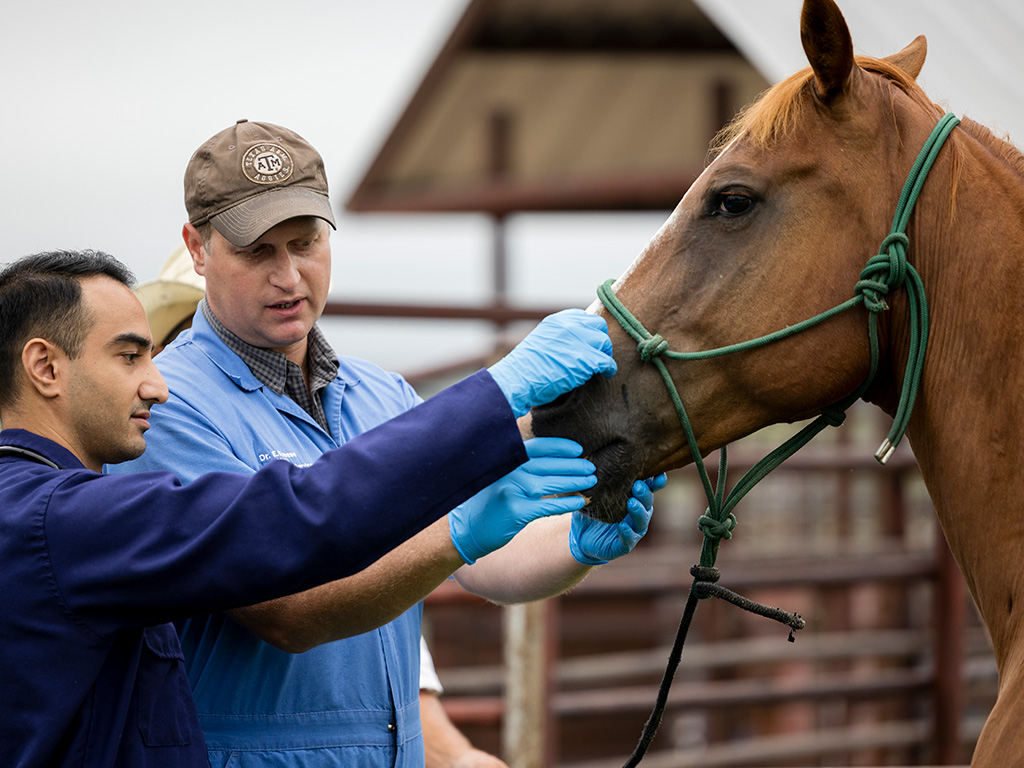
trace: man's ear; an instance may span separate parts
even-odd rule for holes
[[[45,339],[33,338],[24,345],[22,353],[22,363],[29,386],[45,398],[53,398],[62,394],[67,382],[67,356],[61,349]]]
[[[196,228],[190,223],[185,223],[182,230],[182,236],[186,246],[192,259],[194,269],[197,274],[205,277],[205,259],[206,255],[204,242],[202,237]]]

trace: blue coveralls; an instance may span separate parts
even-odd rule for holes
[[[418,605],[377,630],[329,643],[295,656],[275,648],[222,614],[194,618],[179,628],[186,664],[214,768],[227,765],[239,768],[338,767],[422,768],[424,757],[419,711],[419,657],[422,605]],[[139,459],[116,470],[171,469],[186,483],[209,468],[250,473],[275,457],[300,465],[314,462],[319,455],[417,404],[421,400],[402,378],[365,361],[341,357],[337,378],[323,390],[322,400],[329,433],[289,397],[275,394],[253,375],[243,360],[227,347],[198,311],[192,327],[156,359],[170,391],[169,402],[153,412],[148,451]],[[384,520],[395,511],[382,503],[378,513]]]
[[[527,459],[515,421],[498,387],[482,372],[383,426],[320,458],[308,472],[286,462],[270,462],[255,478],[232,473],[213,473],[184,486],[169,472],[106,477],[86,469],[64,448],[23,430],[0,431],[0,444],[30,449],[61,466],[60,470],[17,456],[0,456],[0,755],[5,766],[117,768],[205,766],[207,758],[176,635],[167,622],[199,613],[213,613],[299,591],[355,572]],[[384,525],[379,510],[390,510]]]

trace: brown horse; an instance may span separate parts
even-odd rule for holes
[[[862,270],[888,234],[905,179],[942,113],[914,82],[926,59],[923,36],[887,59],[855,57],[847,25],[833,0],[804,0],[800,31],[810,67],[772,88],[730,126],[717,155],[637,260],[613,286],[616,296],[648,330],[663,336],[672,350],[695,351],[727,347],[795,324],[850,299]],[[907,226],[907,257],[922,279],[932,328],[918,394],[907,432],[947,539],[990,633],[999,669],[999,697],[979,741],[973,764],[1000,768],[1024,763],[1024,400],[1014,394],[1024,374],[1024,191],[1024,155],[982,126],[965,119],[949,136],[937,156]],[[689,415],[699,454],[705,454],[767,425],[804,419],[856,392],[869,373],[868,311],[862,303],[798,334],[765,346],[702,360],[663,360]],[[589,508],[595,517],[618,520],[629,480],[688,464],[694,458],[658,371],[638,355],[636,342],[609,316],[619,373],[609,380],[599,376],[564,400],[533,412],[533,432],[576,438],[597,465],[600,481]],[[862,397],[892,415],[899,401],[912,337],[907,291],[893,289],[878,317],[879,370]]]

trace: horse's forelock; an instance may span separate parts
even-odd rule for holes
[[[741,135],[759,147],[766,149],[791,130],[802,110],[803,100],[798,97],[811,80],[812,73],[809,68],[795,74],[763,92],[757,99],[746,106],[715,137],[711,146],[711,153],[716,156]]]

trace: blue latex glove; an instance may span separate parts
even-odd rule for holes
[[[525,338],[503,358],[488,369],[505,395],[517,417],[521,416],[533,407],[551,402],[559,396],[581,385],[595,374],[613,375],[617,366],[612,356],[612,346],[604,319],[577,309],[569,309],[548,316]]]
[[[568,439],[547,437],[528,440],[525,444],[529,460],[480,492],[448,514],[449,528],[452,542],[467,565],[506,544],[528,523],[537,518],[574,511],[584,507],[585,500],[579,495],[550,497],[554,494],[576,493],[591,488],[596,482],[595,467],[589,460],[579,458],[583,450],[580,445]]]
[[[572,555],[582,565],[601,565],[632,551],[646,533],[653,510],[653,492],[665,487],[668,477],[663,473],[655,477],[636,481],[632,487],[632,495],[627,502],[627,515],[617,523],[605,523],[589,517],[578,511],[573,513],[568,546]]]

